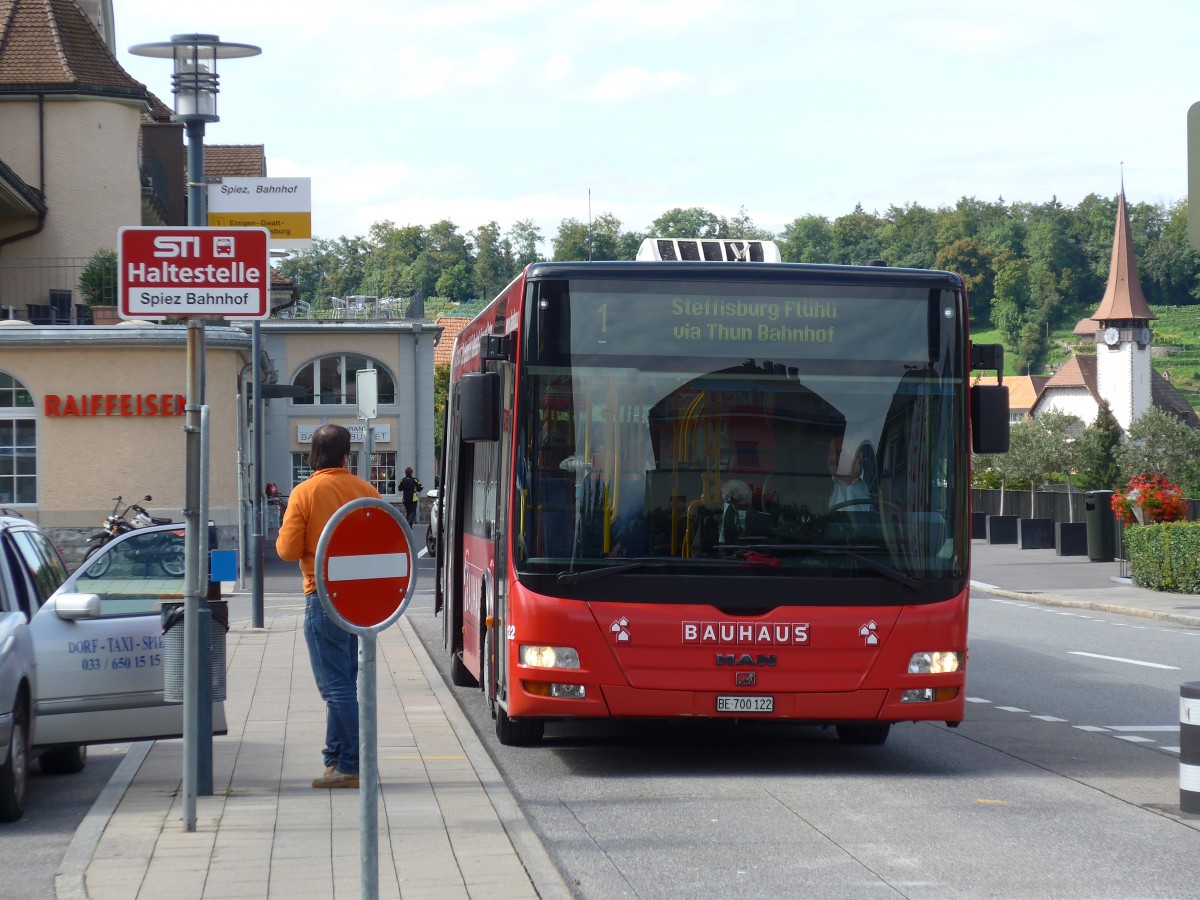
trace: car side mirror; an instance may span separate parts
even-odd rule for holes
[[[53,597],[55,611],[59,618],[70,621],[85,619],[99,619],[101,612],[99,595],[92,593],[65,593]]]

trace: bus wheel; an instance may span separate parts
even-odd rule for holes
[[[884,722],[859,725],[837,725],[836,730],[840,741],[845,744],[858,745],[882,745],[887,739],[890,733],[891,723]]]
[[[465,666],[462,659],[462,654],[460,650],[459,652],[452,653],[450,665],[450,676],[452,684],[459,687],[477,687],[479,683]]]
[[[532,746],[540,743],[544,733],[544,721],[539,718],[531,718],[511,719],[503,708],[497,705],[496,714],[496,734],[501,744],[507,746]]]

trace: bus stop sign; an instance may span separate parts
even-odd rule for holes
[[[329,519],[318,542],[314,572],[320,598],[326,610],[345,630],[360,634],[380,631],[393,623],[406,608],[416,581],[410,531],[406,520],[393,506],[376,498],[360,498],[344,505]]]

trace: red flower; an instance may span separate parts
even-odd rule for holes
[[[1131,479],[1127,489],[1115,491],[1111,500],[1111,506],[1123,525],[1137,524],[1141,521],[1148,523],[1179,521],[1184,519],[1187,505],[1181,489],[1161,475],[1143,474]],[[1142,520],[1135,513],[1139,508],[1142,514]]]

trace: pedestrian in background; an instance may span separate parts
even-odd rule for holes
[[[423,484],[413,476],[413,471],[412,467],[405,467],[405,476],[398,484],[408,523],[411,527],[415,524],[419,493],[423,490]]]
[[[329,520],[346,502],[365,497],[381,498],[374,486],[347,470],[351,446],[351,434],[343,425],[323,425],[313,433],[309,462],[313,473],[290,494],[275,546],[280,559],[299,562],[305,594],[304,632],[316,685],[327,708],[326,742],[323,754],[325,773],[311,783],[314,788],[359,788],[359,711],[357,695],[358,654],[357,635],[346,631],[326,615],[317,590],[315,575],[315,554],[322,533]]]

